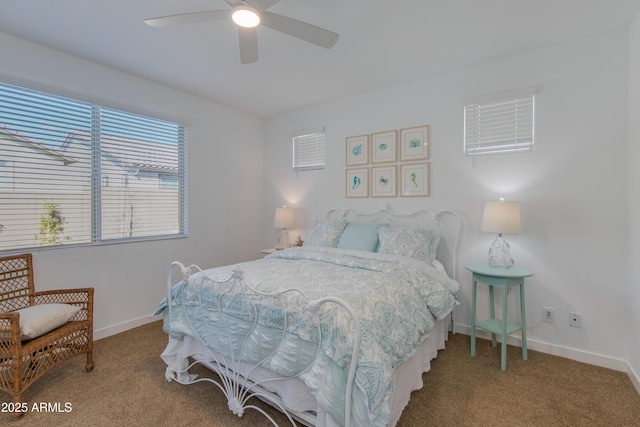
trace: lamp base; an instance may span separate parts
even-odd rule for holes
[[[489,255],[488,264],[493,267],[497,267],[506,268],[510,267],[514,265],[514,261],[510,254],[510,248],[508,243],[502,236],[502,234],[499,234],[494,241],[489,251]]]
[[[290,246],[289,233],[287,229],[283,228],[280,236],[278,240],[277,244],[275,248],[276,250],[280,250],[291,247]]]

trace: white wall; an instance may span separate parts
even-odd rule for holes
[[[352,207],[372,211],[389,202],[396,211],[451,208],[461,213],[466,221],[457,274],[463,286],[457,321],[461,331],[467,331],[470,320],[470,274],[462,267],[467,263],[483,261],[494,235],[478,232],[484,202],[502,197],[521,202],[523,234],[509,237],[516,264],[530,268],[536,274],[526,282],[528,338],[530,348],[624,370],[627,365],[629,327],[627,271],[627,40],[627,33],[617,33],[487,62],[416,81],[286,113],[265,121],[265,217],[264,245],[272,245],[275,240],[271,226],[273,208],[284,203],[298,208],[301,235],[314,219],[321,218],[327,209]],[[425,124],[431,125],[431,196],[427,198],[345,199],[345,137]],[[478,157],[476,164],[462,155],[462,107],[464,98],[530,86],[540,85],[540,93],[536,100],[536,151],[532,153]],[[326,126],[327,162],[325,170],[295,174],[290,171],[290,131]],[[569,311],[582,313],[583,328],[568,327]],[[555,324],[541,322],[542,307],[555,307]],[[517,313],[517,292],[513,292],[509,304],[512,313]],[[488,300],[478,313],[488,316]]]
[[[640,392],[640,333],[640,276],[640,171],[637,165],[637,161],[640,157],[640,20],[639,15],[630,29],[629,38],[629,145],[628,157],[629,183],[628,189],[629,211],[629,281],[628,285],[629,331],[629,355],[628,360],[631,372],[635,382],[636,389]]]
[[[189,238],[140,243],[45,251],[36,253],[34,259],[37,289],[48,289],[91,286],[95,288],[95,330],[97,339],[150,320],[146,316],[153,311],[166,291],[165,276],[168,265],[175,260],[209,266],[231,263],[257,257],[260,246],[263,199],[260,183],[262,179],[262,120],[160,85],[4,34],[0,33],[0,74],[45,84],[130,106],[135,109],[188,120],[189,214]]]

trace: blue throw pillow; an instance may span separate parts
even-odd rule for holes
[[[369,224],[347,223],[347,224],[338,243],[337,248],[344,249],[354,249],[375,252],[378,246],[378,233],[380,226],[379,224]]]

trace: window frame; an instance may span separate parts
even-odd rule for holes
[[[525,88],[483,96],[465,99],[463,111],[463,155],[468,156],[529,152],[535,150],[535,99],[538,92],[537,85]]]
[[[325,168],[326,154],[326,148],[325,127],[295,132],[291,133],[292,143],[292,168],[294,171],[317,170],[321,170]]]
[[[70,247],[98,246],[156,240],[163,240],[175,238],[183,238],[188,236],[188,225],[187,148],[188,144],[187,137],[188,121],[136,108],[126,105],[39,83],[0,74],[0,86],[10,86],[28,92],[35,92],[51,98],[59,98],[78,103],[91,104],[92,112],[91,138],[92,142],[91,155],[92,170],[91,175],[91,201],[92,209],[91,218],[85,217],[91,224],[90,236],[78,243],[63,242],[49,246],[25,244],[19,247],[15,246],[4,248],[0,247],[0,253],[11,253],[28,250],[33,251],[72,248]],[[104,233],[101,229],[101,218],[104,214],[100,197],[103,180],[109,176],[100,174],[100,142],[101,138],[99,122],[94,123],[97,111],[98,118],[100,109],[104,109],[119,112],[129,117],[137,116],[149,120],[167,123],[178,128],[178,135],[175,141],[177,145],[177,196],[175,200],[177,211],[177,225],[175,233],[171,232],[158,234],[144,234],[128,237],[104,237]],[[8,231],[5,223],[4,232]],[[94,216],[93,212],[100,212]]]

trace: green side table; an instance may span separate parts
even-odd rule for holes
[[[492,332],[492,345],[496,348],[496,335],[500,334],[502,339],[501,348],[501,370],[506,371],[507,336],[517,331],[521,331],[522,343],[522,357],[526,362],[527,358],[525,304],[524,279],[534,274],[527,269],[515,266],[504,268],[491,266],[486,263],[466,264],[465,268],[473,273],[472,294],[471,337],[471,357],[476,355],[476,327]],[[476,308],[477,286],[479,282],[489,285],[490,299],[490,319],[478,322],[476,320]],[[519,286],[520,302],[520,325],[508,322],[507,307],[507,289]],[[501,288],[503,292],[502,305],[502,319],[496,319],[495,314],[494,288]]]

